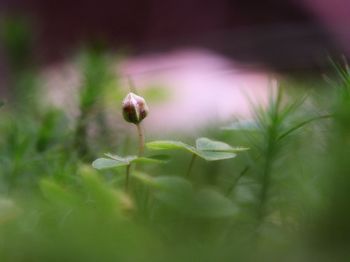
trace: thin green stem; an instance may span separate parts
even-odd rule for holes
[[[304,121],[286,131],[280,135],[277,139],[277,141],[279,141],[298,129],[312,122],[317,120],[326,119],[331,117],[334,115],[322,115]],[[230,195],[237,185],[239,181],[247,172],[250,168],[250,167],[248,164],[240,173],[233,183],[229,188],[226,194],[226,195]],[[261,156],[262,155],[259,155],[256,160],[258,160]]]
[[[239,181],[247,172],[250,168],[250,167],[248,164],[240,173],[233,183],[229,188],[226,194],[226,195],[230,195],[236,187]]]
[[[321,115],[323,116],[319,116],[306,120],[291,128],[279,136],[277,140],[278,141],[282,140],[284,138],[296,130],[303,127],[304,126],[314,121],[322,119],[330,118],[333,116],[331,115]]]
[[[142,156],[144,152],[144,147],[145,139],[143,129],[141,125],[142,124],[137,124],[137,129],[139,141],[139,147],[138,156]]]
[[[195,161],[197,157],[197,156],[196,154],[192,154],[192,157],[190,162],[189,165],[186,175],[186,177],[189,177],[193,167]]]

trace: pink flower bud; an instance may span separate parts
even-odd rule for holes
[[[131,123],[138,124],[147,116],[149,110],[144,98],[141,97],[131,92],[124,98],[122,106],[123,112],[123,116],[126,121]]]

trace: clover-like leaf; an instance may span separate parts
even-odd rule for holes
[[[94,161],[93,160],[92,166],[97,169],[104,169],[118,167],[127,166],[134,162],[137,163],[163,163],[167,161],[168,157],[165,155],[158,155],[147,157],[128,156],[124,157],[107,153],[107,154],[104,155],[109,158],[99,158]]]
[[[94,161],[93,160],[92,166],[97,169],[104,169],[117,167],[126,166],[130,164],[129,162],[123,161],[107,158],[99,158]]]
[[[148,142],[146,145],[148,148],[156,150],[164,150],[183,149],[191,152],[192,153],[196,153],[196,149],[193,147],[180,141],[164,140],[158,140],[160,141],[156,141]]]
[[[156,150],[174,150],[181,149],[189,151],[189,152],[198,156],[208,161],[213,161],[226,159],[233,158],[236,156],[235,152],[246,150],[249,148],[237,147],[232,147],[229,145],[220,141],[216,141],[205,138],[199,138],[196,142],[196,147],[194,147],[179,141],[163,140],[150,142],[146,144],[148,148]]]
[[[233,158],[237,156],[235,153],[227,152],[206,151],[205,151],[197,151],[197,155],[203,159],[207,161],[215,161],[227,159]]]
[[[152,155],[154,156],[144,157],[138,157],[131,162],[140,163],[158,163],[160,164],[165,163],[169,161],[169,156],[165,155]]]
[[[198,150],[207,151],[228,151],[232,149],[233,148],[229,145],[220,141],[216,141],[208,139],[209,138],[201,137],[203,138],[198,138],[196,141],[196,147]]]
[[[199,137],[196,141],[196,149],[202,151],[224,152],[231,152],[235,153],[236,152],[248,150],[248,148],[242,147],[233,147],[228,144],[224,143],[224,142],[212,140],[204,137],[200,138]]]
[[[111,154],[109,153],[105,153],[104,155],[114,160],[127,163],[129,164],[133,161],[138,158],[138,157],[134,155],[123,157],[116,155]]]

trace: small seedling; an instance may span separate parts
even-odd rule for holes
[[[128,184],[131,166],[134,163],[163,163],[166,161],[167,157],[163,155],[159,156],[143,157],[144,149],[144,134],[141,125],[142,120],[147,116],[149,110],[145,100],[142,97],[130,92],[123,101],[122,109],[124,118],[127,122],[135,124],[137,128],[139,140],[139,147],[138,156],[129,156],[123,157],[110,154],[105,154],[106,157],[96,159],[92,164],[93,167],[97,169],[101,169],[121,167],[126,167],[126,176],[125,189],[128,190]],[[215,141],[204,137],[196,139],[196,145],[192,146],[179,141],[155,141],[147,143],[147,147],[154,150],[173,149],[184,149],[193,154],[187,172],[187,176],[189,176],[196,158],[199,157],[207,161],[214,161],[228,159],[236,157],[236,152],[244,151],[248,149],[243,147],[233,147],[221,141]]]
[[[216,141],[204,137],[196,139],[196,145],[192,146],[182,142],[178,141],[165,140],[155,141],[150,142],[145,145],[150,149],[157,150],[185,150],[193,154],[187,172],[188,177],[194,164],[196,158],[199,157],[207,161],[215,161],[234,158],[238,152],[248,150],[248,148],[242,147],[233,147],[221,141]]]
[[[105,154],[106,157],[96,159],[92,164],[93,167],[100,170],[104,169],[122,167],[126,167],[126,174],[125,189],[127,192],[128,188],[131,165],[134,163],[163,163],[167,161],[167,156],[160,155],[148,157],[142,157],[144,150],[144,136],[142,128],[140,124],[143,119],[147,116],[148,112],[148,106],[143,98],[131,92],[123,99],[123,107],[122,105],[124,119],[128,122],[135,124],[137,127],[139,139],[139,151],[138,156],[134,156],[134,155],[122,157],[117,155],[109,154]]]
[[[143,155],[144,151],[144,133],[141,124],[141,122],[148,114],[149,109],[145,101],[142,97],[130,92],[125,98],[123,101],[123,116],[126,121],[135,124],[137,128],[139,139],[139,151],[138,155],[140,156]]]

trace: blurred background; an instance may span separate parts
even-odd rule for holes
[[[239,117],[249,117],[250,106],[245,99],[253,95],[263,101],[266,97],[266,90],[275,73],[294,77],[324,74],[329,68],[329,57],[349,56],[349,34],[347,29],[350,21],[347,11],[350,7],[346,0],[328,1],[295,0],[279,1],[275,0],[263,1],[218,0],[207,1],[191,0],[171,1],[149,0],[119,1],[64,1],[51,2],[40,0],[21,1],[17,0],[1,0],[0,5],[2,40],[0,55],[0,90],[4,97],[8,97],[10,93],[11,74],[19,68],[36,67],[42,74],[48,96],[54,104],[70,109],[72,114],[77,111],[71,100],[81,77],[71,58],[80,50],[86,48],[108,50],[118,55],[111,60],[122,81],[128,76],[132,78],[138,88],[160,87],[173,94],[165,106],[160,104],[155,113],[149,120],[148,128],[156,131],[158,123],[164,123],[165,114],[175,120],[165,127],[165,131],[178,128],[202,126],[215,120],[226,121],[234,116]],[[175,108],[182,108],[188,118],[180,117]],[[195,105],[191,98],[196,93]]]
[[[350,70],[347,61],[350,55],[350,2],[346,0],[182,0],[76,1],[20,0],[0,0],[0,262],[58,261],[268,261],[349,261],[350,231],[349,193],[350,189]],[[91,162],[109,152],[123,156],[136,155],[138,140],[135,126],[124,121],[121,110],[122,100],[131,89],[145,98],[150,108],[149,114],[142,123],[148,141],[163,139],[181,140],[195,147],[197,137],[208,137],[216,141],[250,148],[222,161],[207,161],[193,157],[188,151],[170,150],[165,153],[170,157],[168,162],[129,164],[129,168],[93,169]],[[202,153],[221,154],[215,148],[224,144],[211,141],[214,150]],[[126,179],[131,171],[129,190],[125,189]],[[158,154],[147,148],[146,155]]]
[[[21,1],[17,0],[1,0],[1,19],[11,18],[20,19],[32,32],[30,41],[33,46],[33,54],[38,63],[43,64],[59,62],[87,42],[98,43],[114,50],[127,50],[133,54],[141,54],[164,53],[183,48],[205,48],[244,64],[285,71],[322,68],[327,64],[319,57],[336,52],[347,55],[349,36],[347,30],[349,19],[347,15],[349,5],[346,0],[327,1],[295,0],[280,1],[270,0],[262,2],[253,0],[245,1],[236,0],[204,1],[194,0],[184,1],[137,0],[131,1],[61,1],[53,3],[42,0]]]

